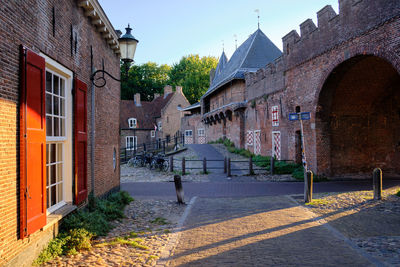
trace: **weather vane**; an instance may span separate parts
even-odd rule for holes
[[[258,30],[260,27],[260,22],[259,24],[260,17],[259,13],[260,15],[260,10],[259,9],[255,9],[256,14],[257,12],[258,24]]]
[[[223,51],[224,53],[224,40],[222,40],[222,45]]]
[[[235,42],[236,50],[237,48],[237,36],[238,35],[234,34]]]

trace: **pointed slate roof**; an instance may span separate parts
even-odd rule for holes
[[[215,71],[215,75],[213,81],[214,82],[222,72],[226,65],[228,60],[227,59],[225,52],[223,51],[219,59],[219,61]]]
[[[219,75],[216,74],[207,92],[202,96],[205,97],[227,83],[235,79],[244,79],[244,72],[255,72],[283,54],[260,29],[257,29],[249,38],[238,47],[228,62],[223,63],[223,67]],[[218,63],[217,70],[219,67]]]

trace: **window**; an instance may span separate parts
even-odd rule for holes
[[[132,118],[128,119],[128,122],[129,128],[136,128],[137,126],[137,122],[136,118]]]
[[[273,106],[272,109],[272,126],[279,126],[279,117],[278,106]]]
[[[185,136],[191,137],[193,133],[192,134],[192,130],[186,130],[185,132]]]
[[[205,132],[204,128],[200,128],[202,129],[198,129],[198,136],[205,136]]]
[[[151,130],[151,137],[154,138],[155,136],[155,130]]]
[[[161,131],[162,129],[162,123],[160,120],[158,123],[158,130]]]
[[[137,136],[126,136],[126,149],[129,150],[136,150],[137,148]]]
[[[68,201],[72,201],[72,191],[66,189],[72,187],[72,97],[71,93],[72,83],[72,73],[56,62],[46,57],[45,86],[45,99],[46,121],[46,183],[47,209],[48,213],[57,209],[63,205]]]

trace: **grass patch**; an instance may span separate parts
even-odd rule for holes
[[[310,202],[305,204],[305,205],[310,206],[322,206],[330,204],[331,203],[327,200],[323,199],[314,199]]]
[[[173,173],[177,175],[184,176],[185,175],[189,175],[191,173],[186,171],[185,174],[183,174],[181,170],[174,170]]]
[[[172,232],[168,229],[165,229],[163,232],[167,234]]]
[[[125,206],[129,204],[133,200],[127,192],[121,191],[122,192],[115,193],[104,199],[99,199],[89,195],[89,205],[85,209],[74,212],[68,215],[62,222],[59,235],[49,243],[47,247],[43,250],[33,264],[36,265],[40,265],[60,255],[72,255],[77,253],[82,250],[87,250],[91,248],[91,239],[96,236],[105,236],[112,228],[110,222],[116,219],[120,219],[124,217],[123,211]]]
[[[126,245],[131,247],[138,248],[143,250],[147,250],[149,249],[147,246],[139,244],[144,241],[144,240],[140,238],[136,238],[132,240],[131,240],[126,237],[118,237],[116,238],[110,242],[106,242],[96,245],[98,247],[109,246],[122,245]]]
[[[150,223],[161,225],[165,225],[170,223],[164,218],[162,217],[158,217],[153,220],[149,222],[152,222]]]

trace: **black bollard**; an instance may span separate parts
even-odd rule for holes
[[[203,173],[206,174],[207,172],[207,161],[205,157],[203,159]]]
[[[179,175],[174,175],[174,181],[177,197],[178,204],[184,204],[184,193],[182,185],[181,178]]]
[[[253,166],[253,161],[251,156],[249,159],[249,175],[254,175]]]
[[[374,196],[374,200],[381,200],[382,190],[382,170],[379,168],[375,168],[373,172],[373,186]]]
[[[270,172],[272,176],[274,173],[274,168],[275,158],[273,157],[271,157],[270,164]]]
[[[224,157],[224,173],[227,173],[227,159],[228,158]]]
[[[313,183],[313,172],[311,171],[307,171],[306,176],[304,180],[304,199],[305,203],[308,203],[312,201]]]
[[[227,163],[227,177],[231,177],[231,160],[228,156]]]

